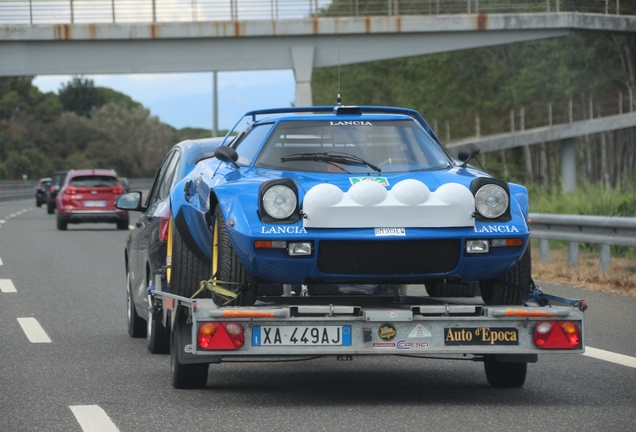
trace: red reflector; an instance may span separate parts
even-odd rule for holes
[[[168,218],[160,217],[159,224],[159,230],[160,240],[164,242],[168,242],[168,237],[169,225],[170,219]]]
[[[506,246],[522,246],[523,244],[523,239],[519,238],[513,238],[511,239],[506,239]]]
[[[236,322],[205,322],[200,325],[198,330],[197,341],[198,347],[204,350],[235,350],[244,346],[244,334],[242,326]]]
[[[534,342],[537,347],[544,349],[572,349],[580,346],[580,330],[576,323],[569,321],[563,322],[551,321],[549,322],[540,322],[535,325],[534,336]]]
[[[159,215],[159,230],[160,240],[164,242],[168,242],[168,237],[169,225],[171,214],[170,206],[166,206]]]
[[[114,194],[119,195],[123,193],[123,190],[121,189],[113,189],[112,192]]]
[[[255,241],[254,244],[254,248],[272,248],[272,241],[267,241],[261,240],[263,241]]]
[[[66,189],[64,193],[67,195],[73,195],[77,193],[78,192],[74,189]]]

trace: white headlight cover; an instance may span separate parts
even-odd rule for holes
[[[289,187],[282,185],[275,185],[268,189],[263,196],[263,207],[269,216],[276,219],[285,219],[292,215],[296,208],[297,204],[297,198],[295,193]]]
[[[478,212],[484,217],[493,219],[499,217],[505,213],[508,208],[509,200],[507,193],[502,187],[495,184],[486,184],[479,189],[475,195],[475,205]]]

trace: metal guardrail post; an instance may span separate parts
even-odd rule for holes
[[[599,253],[600,269],[601,271],[605,271],[610,265],[611,261],[610,249],[610,245],[608,244],[602,244],[600,245],[599,246]]]
[[[568,245],[568,265],[571,267],[577,264],[579,259],[579,243],[577,242],[569,242]]]
[[[539,257],[540,261],[544,262],[549,260],[549,240],[545,239],[540,239],[539,242]]]

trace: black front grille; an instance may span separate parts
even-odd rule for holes
[[[415,240],[349,241],[321,241],[319,245],[318,266],[323,273],[332,274],[389,275],[406,275],[444,273],[452,270],[456,267],[459,260],[461,245],[460,239],[444,239],[440,240]]]

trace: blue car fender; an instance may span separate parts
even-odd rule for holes
[[[192,180],[188,177],[184,177],[173,189],[170,196],[171,210],[174,224],[173,228],[177,230],[185,243],[190,250],[201,259],[206,261],[210,259],[212,236],[206,222],[205,209],[200,206],[198,200],[189,198],[184,192],[186,185]]]

